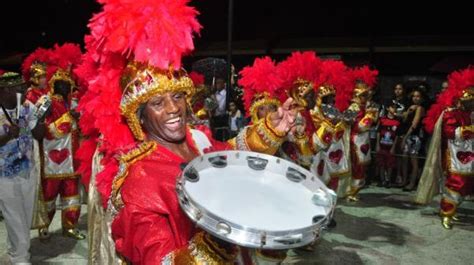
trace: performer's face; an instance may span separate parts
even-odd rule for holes
[[[145,105],[141,119],[141,121],[146,131],[152,139],[160,141],[176,143],[184,141],[186,133],[186,103],[185,94],[182,92],[166,92],[166,93],[154,96]]]
[[[46,88],[47,83],[47,79],[46,76],[41,76],[41,78],[40,76],[38,80],[39,82],[38,87],[42,88]]]
[[[322,103],[325,104],[330,105],[334,105],[335,103],[335,96],[333,95],[328,95],[322,98]]]
[[[266,117],[268,113],[274,112],[278,109],[277,108],[275,105],[271,104],[266,104],[258,107],[258,111],[257,115],[258,119],[261,119]]]
[[[461,101],[462,103],[462,108],[466,111],[472,111],[470,112],[474,111],[474,100],[464,100],[466,101]]]
[[[306,109],[311,110],[309,109],[313,109],[316,104],[315,98],[315,94],[314,90],[309,91],[304,97],[304,100],[305,98],[307,104]]]
[[[364,93],[362,94],[358,97],[359,99],[360,104],[366,104],[368,100],[368,95],[369,97],[368,93]]]

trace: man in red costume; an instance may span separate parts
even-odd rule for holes
[[[99,141],[98,151],[103,157],[100,164],[103,168],[96,176],[96,187],[111,219],[110,226],[115,249],[122,259],[134,264],[203,264],[233,264],[236,254],[236,247],[214,240],[209,234],[197,233],[195,226],[180,208],[176,192],[176,179],[185,163],[206,152],[234,148],[232,144],[217,142],[211,138],[208,130],[203,131],[191,129],[186,124],[188,113],[186,99],[192,97],[194,90],[193,82],[181,68],[181,56],[193,50],[192,35],[201,28],[195,17],[198,11],[187,5],[187,0],[157,1],[121,1],[107,2],[102,12],[95,16],[89,25],[92,32],[86,39],[88,49],[84,59],[84,65],[92,61],[90,72],[96,72],[88,84],[88,89],[78,104],[82,119],[90,122],[80,124],[91,142]],[[295,112],[290,109],[291,99],[276,112],[270,114],[247,130],[240,138],[239,147],[259,152],[274,153],[279,147],[284,137],[294,123]],[[91,157],[95,149],[79,150],[84,160]],[[87,77],[89,71],[80,71]],[[83,148],[90,147],[87,141]],[[162,25],[174,25],[169,28]],[[99,135],[100,139],[93,137]]]
[[[462,71],[452,73],[448,78],[448,88],[439,95],[436,103],[432,105],[424,122],[428,131],[433,133],[427,159],[420,181],[415,200],[418,203],[426,203],[430,201],[435,189],[439,173],[444,171],[446,178],[440,205],[440,215],[442,219],[442,226],[450,230],[453,226],[453,221],[457,220],[456,212],[464,197],[474,192],[474,171],[473,148],[474,126],[472,122],[474,107],[474,68],[469,68]]]
[[[76,228],[80,214],[79,175],[76,171],[77,166],[74,160],[74,154],[78,147],[79,141],[79,134],[76,121],[79,116],[71,106],[72,100],[72,92],[75,84],[68,71],[58,69],[50,80],[49,83],[51,91],[51,112],[46,118],[45,123],[48,129],[46,136],[43,141],[44,175],[42,179],[43,202],[48,212],[49,221],[44,227],[40,228],[40,235],[45,239],[49,238],[48,227],[52,220],[56,211],[56,199],[59,193],[61,195],[62,211],[62,226],[64,235],[78,240],[86,238]]]
[[[315,87],[316,103],[314,107],[311,111],[311,116],[315,129],[315,131],[311,137],[311,146],[314,151],[314,155],[311,170],[330,188],[339,194],[344,194],[345,190],[344,185],[340,185],[343,178],[348,177],[350,170],[349,135],[350,129],[345,119],[342,115],[341,110],[345,109],[349,103],[347,92],[349,85],[346,66],[340,61],[327,60],[322,62],[321,71],[315,82]]]
[[[351,76],[355,85],[353,92],[353,102],[348,110],[358,114],[353,121],[351,129],[351,153],[352,179],[351,186],[347,196],[347,201],[358,201],[358,193],[364,185],[366,176],[366,166],[371,162],[370,145],[370,141],[369,130],[376,124],[378,117],[378,111],[368,106],[368,101],[375,82],[378,71],[375,70],[371,71],[367,66],[351,71]]]
[[[22,71],[24,80],[29,80],[30,86],[26,93],[26,99],[35,104],[48,93],[47,82],[47,63],[51,61],[51,51],[43,48],[38,48],[26,58],[22,65]]]

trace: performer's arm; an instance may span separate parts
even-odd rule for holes
[[[39,141],[40,140],[44,138],[46,134],[47,129],[44,122],[38,122],[35,127],[31,131],[34,138],[35,139]]]
[[[67,133],[71,132],[72,126],[74,119],[70,112],[65,112],[57,119],[53,121],[47,122],[46,121],[48,132],[52,137],[57,138],[63,137]]]
[[[360,132],[364,132],[370,130],[374,124],[377,120],[377,113],[373,111],[367,111],[363,117],[362,117],[358,123],[358,131]]]
[[[233,148],[241,150],[249,150],[262,153],[273,154],[276,152],[285,139],[288,132],[293,125],[294,127],[295,118],[297,113],[296,110],[291,110],[290,107],[293,102],[290,97],[277,112],[270,113],[264,118],[260,120],[255,124],[248,126],[245,130],[241,131],[236,138],[229,140],[229,143]]]
[[[450,139],[460,140],[471,139],[474,135],[474,125],[460,125],[460,117],[455,116],[460,114],[455,111],[446,111],[443,117],[443,137]]]

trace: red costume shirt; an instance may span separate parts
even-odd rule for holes
[[[195,226],[182,210],[179,204],[176,189],[177,178],[181,172],[181,165],[187,162],[166,148],[158,145],[154,151],[140,160],[130,165],[126,179],[120,191],[121,197],[124,205],[112,223],[112,235],[116,245],[116,250],[134,264],[160,264],[164,256],[177,249],[186,246],[195,233]],[[212,145],[211,149],[216,151],[221,150],[232,149],[230,145],[215,141],[207,133],[206,135]],[[186,136],[186,142],[198,156],[199,152],[189,129]],[[212,150],[203,150],[207,152]]]

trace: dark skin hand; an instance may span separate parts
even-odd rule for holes
[[[0,136],[0,146],[3,146],[11,140],[17,138],[19,135],[20,130],[18,126],[14,124],[8,127],[8,132],[6,135]]]

